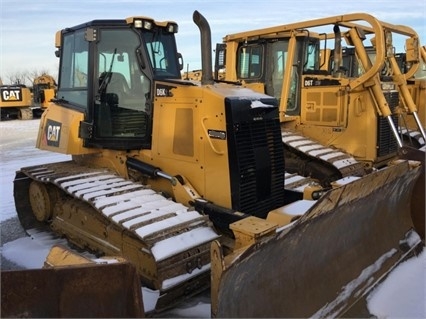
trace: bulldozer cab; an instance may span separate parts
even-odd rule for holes
[[[320,69],[319,50],[320,42],[318,38],[310,37],[302,32],[301,34],[293,39],[289,37],[284,37],[279,39],[273,38],[261,42],[257,41],[249,42],[243,44],[238,48],[237,57],[236,73],[237,78],[247,83],[256,83],[260,82],[265,83],[264,90],[266,94],[273,96],[281,101],[281,105],[286,104],[286,114],[291,115],[300,115],[300,102],[301,94],[300,85],[301,83],[299,79],[305,74]],[[283,85],[284,80],[291,85]],[[286,78],[286,74],[290,75],[289,79]]]
[[[158,23],[146,18],[130,18],[126,20],[96,20],[83,25],[61,31],[58,47],[61,62],[57,102],[63,106],[81,111],[85,116],[79,133],[84,139],[84,146],[117,149],[133,149],[150,148],[151,143],[153,80],[162,78],[175,79],[180,78],[181,63],[177,52],[174,34],[177,30],[177,26],[174,22]],[[155,94],[166,95],[165,90]]]

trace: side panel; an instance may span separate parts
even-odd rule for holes
[[[71,109],[65,108],[55,104],[51,104],[47,110],[43,113],[40,123],[36,146],[40,149],[60,153],[74,155],[90,154],[98,151],[95,149],[83,148],[83,140],[79,135],[80,124],[84,118],[84,114],[80,112]]]
[[[310,76],[305,76],[303,79],[302,100],[301,102],[304,107],[301,108],[301,124],[335,127],[347,127],[347,115],[348,95],[344,87],[340,85],[339,81],[330,79],[320,79]],[[337,82],[336,85],[326,85],[327,82]]]
[[[224,98],[207,89],[203,89],[197,86],[177,86],[164,83],[157,85],[156,93],[160,87],[168,93],[164,96],[157,96],[155,100],[152,143],[152,151],[144,150],[140,152],[141,160],[154,165],[171,175],[180,175],[186,178],[201,196],[221,206],[230,207],[231,203],[226,134],[226,127],[224,105]],[[159,179],[152,179],[148,183],[158,190],[167,186]]]

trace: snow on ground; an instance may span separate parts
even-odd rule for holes
[[[15,120],[13,121],[0,122],[0,162],[1,166],[0,173],[0,200],[1,206],[0,217],[0,221],[2,221],[16,216],[15,206],[13,199],[13,181],[15,176],[15,172],[22,167],[37,165],[49,162],[57,162],[71,159],[69,155],[57,154],[40,150],[35,147],[40,120],[21,121]]]
[[[39,123],[39,119],[29,121],[18,121],[0,122],[0,223],[12,218],[16,218],[13,195],[13,182],[15,171],[22,167],[36,165],[44,163],[61,161],[70,159],[68,155],[54,154],[36,149],[35,144]],[[374,290],[368,298],[368,307],[371,313],[380,318],[426,318],[426,254],[424,250],[420,255],[409,260],[398,266],[383,283]],[[41,268],[51,246],[55,244],[61,244],[66,245],[66,241],[58,238],[50,233],[40,232],[34,232],[28,237],[24,237],[5,243],[1,243],[1,252],[4,257],[22,267],[31,269],[36,268]],[[167,313],[167,317],[190,317],[205,318],[210,316],[210,306],[208,295],[204,294],[178,307]],[[143,289],[145,309],[150,309],[157,298],[156,292]]]

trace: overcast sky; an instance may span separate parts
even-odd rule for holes
[[[362,0],[354,1],[340,0],[317,1],[311,0],[209,0],[88,0],[84,1],[56,0],[0,0],[0,76],[4,79],[18,72],[47,70],[56,76],[58,71],[58,60],[55,56],[54,37],[56,31],[95,19],[123,18],[140,15],[152,17],[156,20],[173,20],[179,24],[179,32],[177,36],[178,49],[183,54],[185,69],[188,64],[190,70],[200,68],[199,30],[192,21],[193,10],[197,10],[207,18],[211,27],[213,47],[227,34],[311,19],[348,13],[361,12],[372,14],[381,20],[396,24],[408,25],[416,30],[420,37],[421,44],[426,45],[426,2],[422,0]]]

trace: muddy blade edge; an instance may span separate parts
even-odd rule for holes
[[[240,254],[222,257],[221,248],[217,242],[212,245],[212,316],[217,317],[332,317],[341,316],[374,284],[404,258],[406,254],[421,242],[419,236],[413,230],[413,225],[410,215],[410,200],[413,187],[419,174],[419,167],[411,168],[404,162],[329,192],[313,207],[291,227],[277,233],[272,237],[252,246]],[[405,242],[410,245],[400,245]]]

